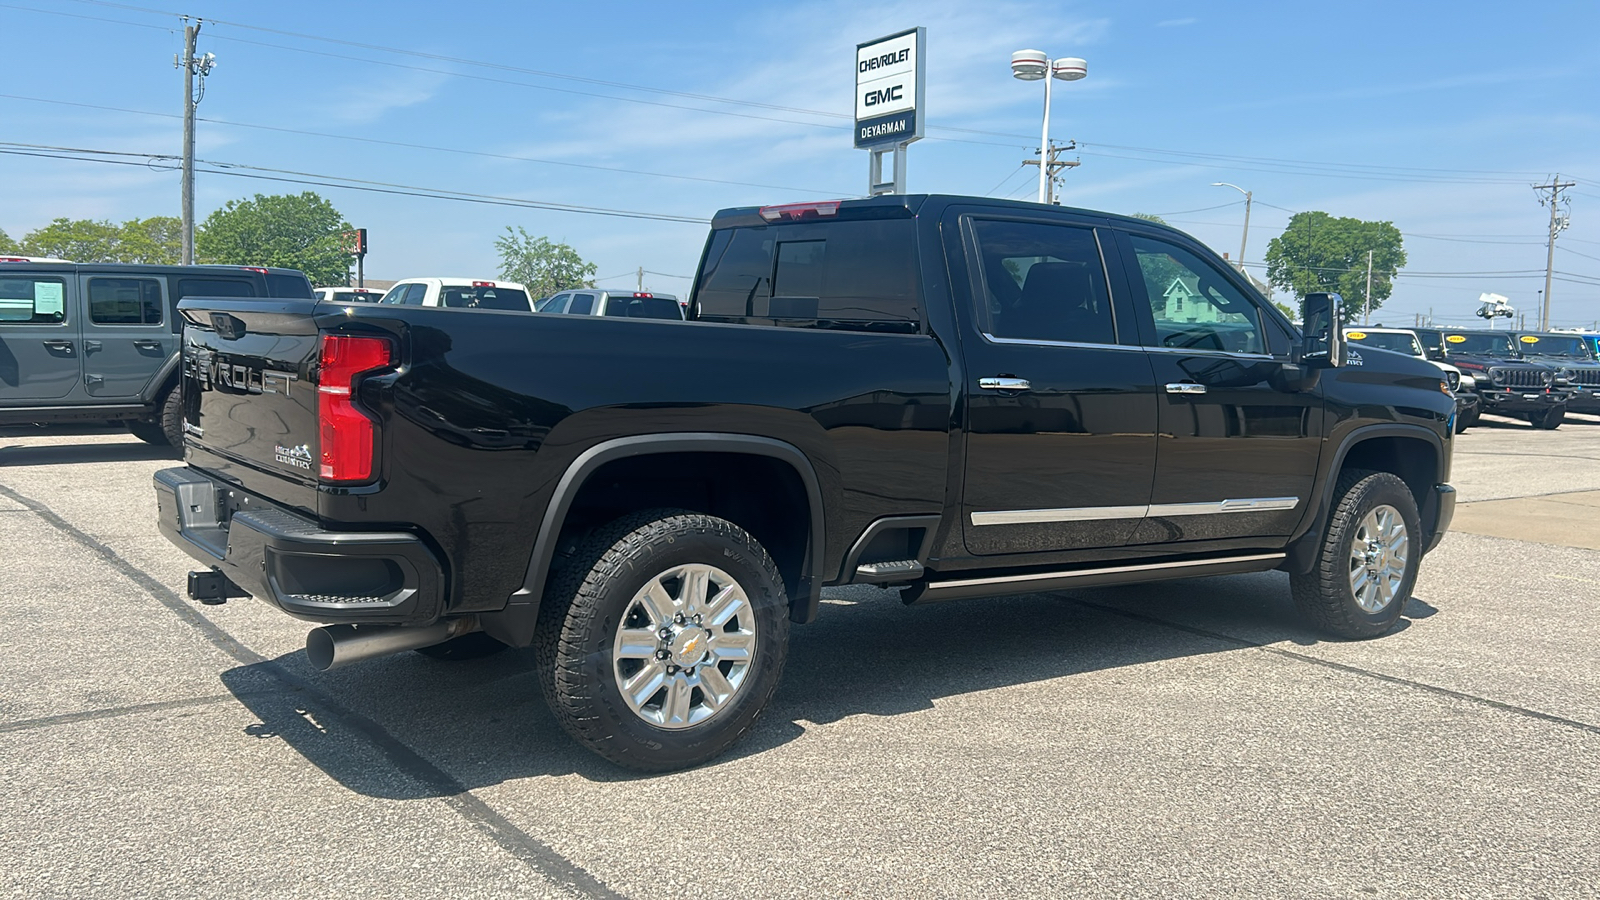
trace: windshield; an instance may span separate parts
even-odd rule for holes
[[[1493,354],[1508,356],[1514,355],[1510,335],[1503,333],[1498,334],[1488,333],[1448,333],[1445,338],[1446,345],[1450,353]]]
[[[1519,339],[1520,348],[1524,354],[1536,356],[1545,356],[1580,359],[1589,359],[1593,357],[1582,338],[1575,336],[1551,335],[1521,335]]]
[[[1360,345],[1419,357],[1423,355],[1417,339],[1410,333],[1376,332],[1355,330],[1346,332],[1347,339]]]
[[[530,311],[531,307],[526,293],[521,290],[503,287],[477,286],[468,287],[446,286],[441,289],[440,306],[455,308],[473,308],[518,311]]]

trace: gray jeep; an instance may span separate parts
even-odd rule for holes
[[[181,321],[176,312],[177,301],[188,296],[270,297],[314,298],[311,285],[303,273],[290,269],[211,265],[193,266],[40,262],[0,262],[0,425],[123,421],[135,436],[150,443],[182,447],[182,403],[179,378]]]

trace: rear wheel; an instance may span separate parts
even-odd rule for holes
[[[1565,406],[1558,406],[1547,410],[1529,414],[1529,421],[1535,429],[1544,430],[1556,430],[1564,420]]]
[[[181,448],[183,444],[183,412],[180,384],[174,384],[162,397],[156,408],[155,421],[131,421],[127,423],[130,433],[142,441],[153,444]]]
[[[643,771],[666,771],[700,764],[721,753],[747,732],[775,689],[786,657],[789,620],[785,590],[772,560],[758,542],[735,524],[716,517],[677,511],[653,511],[625,517],[590,533],[545,596],[535,644],[541,685],[560,724],[579,742],[614,763]]]
[[[1312,571],[1291,576],[1291,589],[1297,605],[1312,623],[1330,635],[1351,639],[1372,638],[1388,632],[1397,621],[1415,583],[1422,549],[1420,522],[1413,494],[1404,482],[1392,474],[1352,470],[1342,473],[1335,491],[1336,501]]]

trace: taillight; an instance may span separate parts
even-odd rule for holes
[[[239,268],[264,275],[268,274],[268,269],[263,267],[247,266],[240,266]]]
[[[639,298],[653,298],[653,293],[647,292],[634,292],[632,297]]]
[[[487,287],[491,288],[496,287],[496,283],[492,281],[471,281],[471,287]]]
[[[324,335],[321,343],[318,401],[320,432],[320,478],[326,482],[369,482],[373,475],[374,441],[373,421],[354,404],[353,391],[355,380],[364,373],[390,366],[393,362],[392,345],[387,339],[379,337]]]

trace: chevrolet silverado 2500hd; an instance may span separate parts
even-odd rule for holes
[[[864,583],[896,587],[908,604],[968,598],[977,628],[993,595],[1281,569],[1311,624],[1344,639],[1379,636],[1396,623],[1424,556],[1444,534],[1455,506],[1449,475],[1455,402],[1433,363],[1394,354],[1345,351],[1335,295],[1309,295],[1305,336],[1207,248],[1172,228],[1111,214],[956,196],[913,195],[723,211],[715,217],[683,322],[237,297],[184,301],[187,465],[156,474],[160,528],[208,569],[191,574],[190,596],[207,603],[249,593],[298,618],[330,625],[312,631],[307,650],[319,669],[409,648],[448,658],[532,646],[544,693],[562,724],[578,741],[621,765],[661,771],[706,761],[747,731],[781,676],[790,626],[817,618],[822,586]]]

